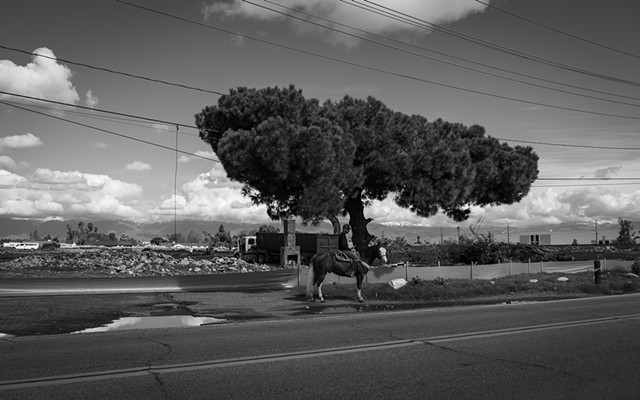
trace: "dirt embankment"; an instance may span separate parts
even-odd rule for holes
[[[106,249],[86,248],[84,249],[30,250],[21,250],[3,249],[0,253],[0,278],[23,277],[47,278],[90,277],[128,277],[151,276],[166,276],[268,271],[274,267],[268,265],[249,263],[229,255],[196,253],[185,251],[167,251],[148,248],[142,249]]]

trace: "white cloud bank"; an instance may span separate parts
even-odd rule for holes
[[[5,148],[12,148],[12,149],[33,147],[42,145],[43,144],[40,138],[30,133],[22,135],[7,136],[0,138],[0,152]]]
[[[72,218],[77,217],[95,217],[140,219],[144,214],[134,208],[138,199],[142,194],[142,188],[138,185],[116,180],[104,175],[90,174],[77,171],[56,171],[38,167],[30,176],[21,176],[5,170],[0,171],[0,216],[13,217],[49,218],[56,217]]]
[[[395,19],[391,18],[336,0],[278,0],[273,2],[289,8],[294,8],[341,24],[376,33],[389,33],[404,30],[416,30],[425,34],[425,31]],[[376,0],[372,6],[378,5],[386,8],[376,7],[381,12],[387,12],[391,9],[401,13],[395,16],[402,18],[409,16],[436,24],[451,22],[461,19],[471,14],[483,11],[487,6],[471,0]],[[352,46],[356,44],[358,40],[336,32],[330,32],[326,30],[301,21],[292,19],[283,15],[240,0],[214,1],[204,6],[203,11],[206,20],[216,15],[229,18],[236,17],[241,17],[259,20],[286,20],[294,26],[297,31],[315,35],[322,32],[325,40],[331,43]],[[292,12],[270,3],[256,0],[254,2],[266,7],[288,13]],[[334,24],[334,28],[345,30]],[[321,24],[329,24],[325,20]]]
[[[216,165],[208,172],[199,174],[192,180],[183,185],[177,197],[172,195],[167,198],[157,207],[150,210],[152,220],[165,220],[174,217],[174,210],[180,218],[228,221],[232,222],[265,223],[270,221],[266,213],[266,207],[253,205],[247,198],[243,197],[240,191],[241,185],[228,179],[221,165]]]
[[[72,81],[73,73],[67,66],[59,63],[53,51],[44,46],[33,51],[32,61],[24,66],[17,65],[9,60],[0,60],[0,90],[8,92],[40,99],[56,101],[71,104],[75,104],[81,99]],[[88,107],[93,108],[99,104],[99,98],[89,89],[85,94],[85,102]],[[0,99],[12,97],[0,93]]]
[[[151,170],[151,165],[147,163],[145,163],[141,161],[134,161],[126,165],[126,170],[131,171],[139,171],[137,172]]]
[[[552,225],[568,222],[591,222],[595,219],[602,221],[616,222],[618,217],[631,219],[640,214],[640,190],[628,192],[619,192],[614,189],[602,187],[586,187],[571,189],[535,189],[519,203],[492,207],[474,207],[469,220],[464,225],[482,218],[485,226],[507,226],[523,228],[545,225]],[[150,220],[166,220],[174,218],[174,206],[179,218],[228,221],[235,222],[269,223],[265,207],[253,205],[249,199],[240,194],[240,184],[229,181],[221,165],[217,165],[208,172],[200,174],[180,188],[177,198],[172,194],[166,197],[159,206],[150,210]],[[441,214],[426,219],[418,217],[408,210],[396,206],[391,197],[383,201],[376,201],[369,207],[365,209],[365,216],[380,224],[432,227],[453,227],[462,225]]]
[[[172,220],[176,211],[179,219],[214,220],[247,223],[270,223],[265,207],[253,205],[250,200],[241,194],[241,184],[230,182],[220,164],[216,164],[210,171],[200,174],[180,187],[176,197],[172,191],[163,198],[142,201],[143,189],[140,185],[124,182],[107,176],[71,171],[59,171],[42,168],[36,169],[32,174],[24,176],[0,168],[0,217],[49,218],[88,218],[129,219],[141,221],[163,221]],[[572,222],[591,223],[594,219],[616,223],[618,217],[631,220],[640,214],[640,190],[621,192],[609,187],[585,187],[572,189],[533,189],[527,197],[517,204],[483,208],[473,207],[469,221],[460,224],[440,214],[427,219],[417,217],[408,210],[397,207],[390,198],[383,201],[376,201],[365,210],[365,216],[374,219],[376,223],[392,225],[407,225],[429,227],[452,227],[469,224],[483,217],[483,226],[497,226],[523,228]]]
[[[9,92],[43,99],[75,104],[79,99],[79,95],[71,81],[72,73],[68,67],[58,63],[53,52],[47,48],[43,47],[34,50],[31,62],[24,66],[19,66],[8,60],[0,60],[0,89]]]

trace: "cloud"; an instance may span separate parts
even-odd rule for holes
[[[96,143],[92,143],[92,146],[98,149],[104,149],[108,147],[108,144],[103,142],[94,142]]]
[[[216,159],[215,153],[212,151],[203,151],[199,150],[194,153],[194,154],[198,156],[212,159]]]
[[[14,174],[6,170],[2,169],[0,171],[0,188],[5,188],[16,187],[24,183],[26,180],[24,177]]]
[[[95,97],[90,89],[86,93],[85,98],[85,102],[88,107],[93,108],[99,104],[99,100],[96,96]]]
[[[0,151],[4,148],[25,148],[39,146],[43,144],[41,140],[36,136],[31,133],[28,133],[24,135],[5,136],[7,137],[0,138]]]
[[[295,8],[308,13],[359,29],[377,33],[389,33],[400,31],[416,30],[422,33],[426,32],[415,27],[399,21],[340,1],[312,0],[282,0],[277,3],[289,8]],[[358,39],[334,32],[297,20],[285,17],[281,14],[250,4],[241,0],[215,1],[205,5],[202,11],[206,20],[214,16],[226,18],[246,18],[260,21],[275,20],[285,20],[294,27],[298,33],[314,35],[322,34],[324,40],[333,44],[340,44],[350,46],[357,44]],[[378,0],[374,2],[388,9],[379,8],[380,12],[388,12],[389,8],[403,14],[398,16],[403,19],[408,15],[418,19],[436,24],[452,22],[463,18],[473,13],[480,12],[487,7],[479,2],[464,0]],[[268,3],[258,2],[263,6],[289,13],[290,11]],[[336,26],[332,26],[342,30],[346,29]]]
[[[172,128],[168,125],[155,123],[151,125],[153,129],[157,131],[158,132],[172,132]]]
[[[151,209],[150,213],[153,219],[158,220],[168,219],[174,217],[174,206],[179,217],[184,218],[213,219],[254,223],[269,222],[265,206],[254,206],[248,199],[241,194],[241,184],[229,181],[221,165],[216,165],[208,172],[199,174],[192,180],[184,184],[181,189],[181,193],[176,197],[170,195],[156,207]]]
[[[129,171],[144,171],[151,170],[151,166],[150,164],[139,161],[134,161],[134,162],[127,164],[125,168]]]
[[[595,172],[595,177],[598,178],[610,178],[610,175],[615,174],[620,171],[621,167],[617,166],[618,167],[611,167],[600,169]]]
[[[184,155],[180,155],[178,159],[178,162],[181,163],[188,163],[191,159],[191,157]]]
[[[640,214],[640,190],[625,192],[603,187],[585,187],[567,190],[560,190],[548,188],[542,191],[534,190],[518,204],[481,208],[477,207],[472,209],[471,219],[483,217],[488,221],[498,224],[525,227],[546,224],[557,224],[563,222],[589,222],[595,219],[616,221],[618,217],[630,217]]]
[[[0,90],[42,99],[51,100],[74,104],[79,100],[79,96],[71,81],[72,73],[68,67],[58,63],[53,52],[47,48],[43,47],[34,50],[31,62],[24,66],[19,66],[8,60],[0,60]],[[8,95],[0,95],[1,98]]]
[[[230,39],[231,44],[232,44],[238,47],[241,47],[245,45],[245,39],[243,36],[235,35],[233,36],[231,36]]]
[[[0,156],[0,167],[10,169],[15,169],[18,165],[11,157],[7,156]]]
[[[141,186],[117,180],[105,175],[88,174],[77,171],[56,171],[38,167],[30,176],[20,176],[4,170],[0,170],[0,205],[0,215],[12,217],[31,217],[48,218],[60,216],[67,218],[101,217],[108,218],[140,218],[143,214],[134,208],[142,192]]]

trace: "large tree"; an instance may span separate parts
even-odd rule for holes
[[[372,237],[366,228],[371,219],[365,218],[364,209],[374,201],[393,196],[396,204],[426,218],[442,211],[457,221],[468,219],[470,206],[509,204],[519,201],[527,194],[532,183],[537,177],[537,156],[530,147],[511,147],[485,134],[484,128],[476,125],[470,127],[441,120],[429,121],[418,115],[408,115],[391,110],[376,98],[355,99],[348,96],[337,102],[306,99],[299,90],[291,86],[287,88],[232,89],[228,95],[221,96],[216,106],[208,106],[195,116],[201,139],[210,145],[220,160],[230,179],[243,183],[243,193],[255,203],[266,205],[268,214],[274,220],[295,216],[301,217],[305,222],[316,223],[327,218],[339,229],[338,216],[348,216],[357,248],[365,247]]]

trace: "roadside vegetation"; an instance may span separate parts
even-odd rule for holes
[[[603,272],[600,283],[595,284],[594,272],[574,274],[551,274],[545,273],[518,275],[489,281],[483,280],[455,280],[438,278],[432,281],[416,278],[410,279],[405,286],[395,289],[388,284],[368,284],[363,286],[363,296],[369,300],[422,304],[429,306],[460,304],[471,304],[494,303],[513,301],[535,301],[555,299],[633,293],[640,293],[640,278],[635,274],[625,269],[613,269]],[[323,285],[323,292],[328,302],[332,298],[348,299],[355,298],[355,285],[341,285]],[[636,261],[632,269],[640,273],[640,261]],[[557,280],[566,277],[566,281]]]

